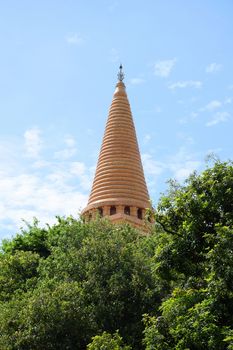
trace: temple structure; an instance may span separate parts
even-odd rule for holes
[[[118,76],[118,80],[110,108],[104,135],[93,184],[87,207],[83,210],[82,215],[89,220],[97,216],[97,212],[100,217],[108,217],[114,223],[123,222],[127,222],[137,227],[142,227],[144,223],[145,212],[146,208],[150,207],[149,197],[144,175],[138,144],[133,120],[130,105],[127,96],[125,86],[123,82],[124,76],[121,64]]]

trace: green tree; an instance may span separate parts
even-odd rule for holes
[[[45,239],[43,243],[50,255],[39,255],[36,243],[32,245],[29,251],[28,236],[32,242],[37,242],[33,235],[38,233],[37,229],[29,226],[29,232],[21,232],[22,237],[17,236],[12,242],[8,242],[1,255],[2,261],[2,274],[7,282],[7,274],[11,283],[4,287],[5,283],[2,279],[2,303],[0,303],[0,348],[12,350],[42,349],[85,349],[92,337],[105,331],[113,334],[118,329],[126,342],[136,349],[140,349],[143,329],[142,314],[146,312],[152,312],[159,303],[159,299],[150,269],[154,243],[149,237],[144,237],[129,225],[114,226],[102,220],[87,224],[83,223],[72,218],[59,218],[58,223],[45,229]],[[39,239],[38,246],[42,247]]]
[[[58,217],[56,225],[40,228],[37,220],[11,240],[3,242],[0,258],[0,348],[6,350],[69,349],[73,350],[96,349],[142,349],[142,338],[145,350],[220,350],[233,350],[233,195],[233,168],[231,162],[223,163],[218,161],[212,168],[208,168],[200,175],[194,174],[182,185],[172,182],[169,193],[162,197],[155,215],[156,222],[149,235],[145,236],[128,225],[112,225],[107,221],[99,219],[90,223],[84,223],[71,217],[67,218]],[[144,325],[142,320],[144,314]]]
[[[22,229],[20,233],[16,234],[16,236],[11,240],[7,239],[3,240],[2,245],[2,251],[6,253],[12,253],[12,254],[16,251],[29,251],[37,253],[43,257],[47,257],[50,253],[48,246],[48,230],[39,227],[39,222],[35,217],[32,224],[25,221],[26,229]]]
[[[87,305],[91,305],[95,321],[100,331],[107,331],[113,334],[117,328],[127,342],[134,345],[135,349],[141,346],[142,333],[143,329],[142,314],[151,311],[159,301],[150,268],[150,264],[152,249],[147,247],[147,242],[148,238],[140,236],[141,234],[128,225],[115,226],[103,221],[98,221],[88,226],[91,233],[86,234],[80,245],[78,235],[74,232],[64,241],[60,240],[61,244],[52,251],[52,255],[45,260],[41,266],[41,275],[45,278],[51,278],[55,275],[58,280],[68,278],[80,282],[85,300]]]
[[[233,169],[232,162],[222,163],[218,161],[213,167],[205,170],[202,174],[198,175],[195,173],[188,178],[183,186],[173,182],[172,181],[168,195],[161,198],[156,215],[156,220],[170,237],[169,245],[166,245],[160,255],[162,261],[162,253],[166,257],[167,263],[167,272],[170,279],[172,277],[168,270],[172,267],[172,275],[177,276],[173,273],[174,267],[178,271],[186,276],[194,275],[199,276],[202,269],[201,261],[205,260],[204,252],[210,249],[210,241],[206,239],[208,234],[216,235],[216,225],[227,226],[231,226],[233,222]]]
[[[55,349],[61,350],[68,349],[84,349],[91,335],[98,330],[92,322],[93,318],[91,312],[91,308],[86,305],[82,296],[82,290],[77,282],[59,282],[50,281],[43,284],[33,292],[21,295],[21,299],[18,297],[11,301],[1,306],[0,323],[0,332],[2,336],[0,342],[1,348],[10,350],[23,349],[33,350],[46,349],[44,350]]]
[[[93,338],[91,343],[87,345],[87,350],[129,350],[132,348],[129,346],[127,346],[123,344],[123,342],[122,337],[118,334],[120,333],[115,333],[112,335],[104,331],[102,335],[98,335],[94,337]]]
[[[27,251],[17,251],[13,254],[8,254],[10,253],[0,255],[0,301],[7,301],[11,299],[16,293],[19,294],[27,291],[35,287],[37,280],[38,275],[37,270],[39,263],[40,258],[38,254],[33,252]]]
[[[146,349],[195,350],[210,349],[217,350],[230,349],[232,345],[233,305],[232,265],[233,239],[233,203],[232,199],[233,187],[233,170],[232,163],[222,163],[218,161],[213,167],[206,170],[200,175],[193,174],[182,187],[172,182],[169,194],[162,198],[158,208],[157,220],[164,232],[157,235],[158,242],[154,257],[154,276],[161,281],[161,285],[167,288],[163,301],[156,316],[144,316],[145,328],[145,335],[144,342]]]

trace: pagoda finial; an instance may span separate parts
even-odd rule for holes
[[[118,80],[122,82],[124,78],[124,76],[122,64],[120,64],[119,69],[118,76]]]

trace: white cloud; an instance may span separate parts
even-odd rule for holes
[[[152,155],[148,154],[150,153],[146,153],[141,155],[143,167],[145,175],[147,186],[148,184],[149,192],[151,193],[155,193],[156,183],[159,176],[164,170],[165,168],[164,164],[153,159]]]
[[[175,167],[174,170],[174,176],[177,181],[184,181],[190,174],[200,166],[200,162],[198,161],[186,161],[175,170]]]
[[[63,160],[67,160],[71,158],[75,155],[76,155],[77,151],[76,147],[76,143],[75,139],[72,136],[68,135],[64,137],[64,142],[67,147],[59,151],[56,151],[54,154],[54,158],[57,159]]]
[[[197,155],[194,155],[189,152],[183,147],[181,147],[177,153],[171,157],[169,157],[167,164],[168,164],[168,168],[172,171],[172,175],[176,180],[181,181],[185,180],[193,171],[198,169],[200,167],[201,163],[199,160],[195,159]]]
[[[192,172],[200,167],[201,163],[199,160],[195,159],[197,156],[187,151],[185,147],[181,147],[178,152],[173,155],[167,157],[164,162],[155,161],[151,155],[147,153],[142,155],[142,161],[145,173],[148,177],[160,175],[162,172],[167,171],[171,172],[173,178],[175,178],[179,181],[182,181],[188,177]],[[186,139],[187,143],[193,143],[193,138]]]
[[[182,132],[179,132],[177,135],[177,137],[187,144],[193,144],[195,143],[193,137],[190,137],[192,136],[186,134]]]
[[[91,184],[93,171],[81,162],[73,162],[69,160],[60,158],[56,160],[52,156],[46,160],[38,156],[42,142],[40,136],[41,131],[37,128],[26,130],[24,134],[25,144],[22,137],[17,143],[6,143],[0,143],[0,157],[2,168],[5,170],[0,170],[0,227],[1,237],[9,235],[9,228],[14,235],[23,224],[21,219],[24,219],[31,222],[34,216],[38,218],[42,224],[55,222],[55,215],[76,215],[86,205]],[[65,136],[64,141],[67,146],[67,151],[72,151],[76,141],[70,136]],[[48,145],[48,141],[44,138],[43,143],[44,153],[45,155]],[[31,157],[24,158],[22,150],[23,146],[26,147],[27,153]],[[8,147],[7,157],[3,156],[5,147]]]
[[[145,82],[146,81],[142,78],[134,78],[130,79],[130,84],[135,85],[139,85]]]
[[[40,169],[49,167],[50,166],[50,162],[47,161],[42,159],[39,159],[37,160],[32,163],[32,167],[36,169]]]
[[[197,159],[197,155],[192,153],[185,148],[187,147],[181,147],[176,153],[172,155],[168,155],[163,162],[156,161],[152,155],[147,153],[142,155],[142,160],[146,178],[150,193],[155,193],[154,188],[156,188],[156,183],[159,176],[163,173],[165,177],[175,179],[180,182],[184,181],[193,171],[197,170],[201,167],[202,163],[201,161]],[[193,139],[188,138],[186,143],[193,143]]]
[[[71,33],[67,35],[66,38],[65,37],[67,43],[71,45],[76,45],[78,46],[84,43],[84,39],[77,33]]]
[[[64,140],[65,144],[69,147],[74,147],[76,145],[76,141],[75,140],[71,135],[66,135]]]
[[[222,102],[218,100],[214,100],[210,101],[207,105],[200,109],[202,111],[210,111],[210,112],[216,109],[221,107],[222,106]]]
[[[74,148],[66,148],[68,149],[59,150],[61,151],[56,151],[54,154],[54,158],[57,159],[63,160],[67,160],[73,157],[77,152],[78,151]]]
[[[151,138],[152,138],[150,134],[146,134],[143,139],[144,144],[148,144],[146,143],[150,142]]]
[[[197,88],[197,89],[202,87],[202,82],[200,81],[189,80],[187,81],[179,81],[174,83],[170,83],[168,86],[169,89],[174,90],[178,88]]]
[[[213,155],[217,155],[217,154],[222,152],[224,150],[220,147],[217,148],[209,149],[206,151],[206,157],[209,157]]]
[[[35,127],[25,131],[24,135],[24,139],[25,143],[26,153],[29,157],[33,158],[37,158],[42,148],[43,143],[41,137],[41,131],[39,128]]]
[[[95,133],[93,129],[89,128],[86,130],[87,135],[90,136],[91,136]]]
[[[227,112],[223,111],[224,112],[220,112],[216,113],[212,119],[206,123],[206,126],[209,127],[216,125],[223,122],[227,122],[229,120],[230,116],[231,115]]]
[[[72,162],[71,165],[70,170],[71,174],[78,176],[83,176],[85,174],[86,168],[84,163],[80,162]]]
[[[221,70],[222,69],[222,65],[215,62],[214,62],[210,64],[206,67],[206,73],[213,73]]]
[[[7,174],[1,174],[0,181],[1,202],[0,213],[0,228],[3,221],[9,221],[16,231],[22,224],[22,219],[31,221],[34,216],[38,218],[43,224],[47,223],[51,223],[55,221],[55,215],[77,215],[78,211],[86,204],[87,196],[79,191],[75,188],[65,183],[65,182],[58,187],[56,183],[40,176],[33,174],[26,173],[8,177]]]
[[[15,167],[18,163],[18,153],[23,154],[25,154],[25,148],[24,141],[23,143],[21,138],[19,142],[19,140],[15,138],[4,140],[1,139],[0,144],[0,162],[1,166],[0,168],[0,172],[1,174],[1,169],[11,169]],[[15,151],[17,148],[17,152]]]
[[[231,104],[233,99],[232,97],[228,97],[224,100],[224,104]]]
[[[70,168],[69,171],[71,174],[79,179],[81,188],[88,191],[89,189],[90,191],[92,180],[92,169],[88,169],[90,170],[88,171],[84,163],[78,162],[73,162],[70,164]]]
[[[142,161],[144,170],[147,175],[160,175],[162,172],[164,168],[164,165],[160,162],[155,161],[150,154],[144,153],[146,154],[142,154]]]
[[[188,118],[187,117],[184,117],[180,118],[177,120],[179,124],[183,125],[188,123]]]
[[[178,119],[178,122],[181,124],[186,124],[190,121],[195,120],[198,116],[199,114],[196,112],[192,112],[187,116],[185,118],[185,116],[181,118]]]
[[[176,58],[168,60],[162,60],[155,62],[154,67],[154,74],[163,78],[167,78],[170,74],[175,65],[176,61]]]

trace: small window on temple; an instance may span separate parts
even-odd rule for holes
[[[90,212],[89,216],[89,220],[90,222],[92,218],[92,214]]]
[[[142,210],[143,209],[139,208],[138,207],[137,214],[138,219],[142,219]]]
[[[128,206],[127,205],[124,209],[124,214],[129,215],[130,215],[130,207]]]
[[[98,209],[98,213],[100,217],[103,217],[103,208],[99,207]]]
[[[116,207],[115,206],[111,206],[110,209],[110,215],[112,215],[116,214]]]

